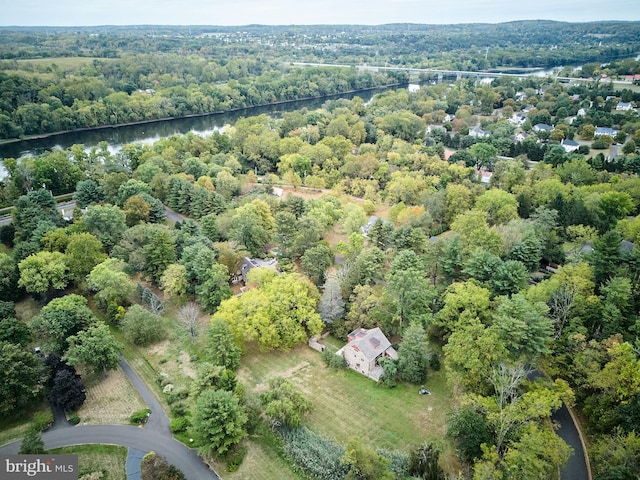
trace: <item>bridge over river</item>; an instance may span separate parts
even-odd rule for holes
[[[492,79],[502,77],[513,77],[526,78],[534,75],[533,71],[528,73],[514,73],[490,71],[469,71],[415,68],[409,67],[361,65],[335,64],[295,62],[289,62],[288,65],[303,67],[327,67],[350,68],[355,68],[359,71],[369,71],[373,72],[388,71],[393,71],[402,72],[410,74],[427,74],[438,78],[439,82],[446,78],[454,78],[458,79],[465,78],[474,78],[479,79],[488,78]],[[584,79],[554,76],[556,80],[563,83],[568,83],[571,81],[584,81]],[[541,70],[535,68],[535,72],[540,72]]]

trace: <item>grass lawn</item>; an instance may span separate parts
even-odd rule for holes
[[[443,467],[449,472],[457,472],[458,464],[451,443],[445,438],[447,413],[450,407],[451,393],[443,372],[433,372],[424,387],[433,394],[424,397],[418,394],[419,387],[402,383],[393,389],[384,389],[365,377],[350,370],[338,370],[326,367],[318,353],[305,346],[300,346],[289,352],[260,352],[256,349],[248,351],[243,357],[238,377],[256,394],[267,389],[268,378],[279,375],[289,378],[303,391],[314,407],[306,422],[310,428],[344,445],[354,436],[358,436],[374,447],[407,452],[426,441],[433,442],[443,451],[442,459]]]
[[[46,402],[41,402],[33,405],[26,410],[21,412],[18,416],[14,415],[5,417],[0,419],[0,445],[4,445],[10,443],[23,437],[27,430],[31,427],[33,415],[38,412],[46,412],[50,411],[49,407]]]
[[[128,424],[131,413],[147,407],[138,393],[119,367],[115,370],[109,371],[105,378],[95,375],[83,376],[87,392],[87,398],[82,407],[77,411],[82,423],[95,424]]]
[[[220,476],[226,480],[254,480],[259,476],[260,480],[307,480],[306,476],[296,473],[293,469],[292,465],[279,454],[277,446],[273,437],[269,438],[262,436],[254,436],[245,441],[244,444],[247,448],[247,453],[237,471],[233,472],[227,472],[225,464],[214,463],[216,471]]]
[[[100,479],[117,480],[126,480],[126,468],[127,448],[122,446],[106,445],[80,445],[76,446],[66,447],[49,450],[48,453],[59,454],[77,454],[79,462],[79,480],[96,480]]]

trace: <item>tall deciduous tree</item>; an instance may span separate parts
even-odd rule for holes
[[[61,369],[54,375],[52,386],[47,397],[52,404],[60,407],[69,412],[77,409],[83,404],[86,399],[86,391],[81,379],[80,375],[67,369]]]
[[[71,235],[65,253],[70,276],[77,283],[82,282],[95,266],[105,260],[107,257],[103,250],[103,245],[95,236],[85,232]]]
[[[39,396],[43,388],[45,368],[41,360],[34,354],[25,350],[20,346],[0,341],[0,385],[0,412],[6,419],[6,415],[26,405]]]
[[[188,302],[188,303],[179,308],[177,316],[179,321],[186,327],[187,327],[192,344],[200,332],[200,329],[202,325],[202,317],[200,307],[194,302]]]
[[[69,280],[68,267],[66,263],[64,254],[57,252],[49,252],[43,251],[29,256],[18,264],[20,275],[18,285],[25,288],[25,290],[32,293],[49,294],[54,290],[61,290],[65,288]]]
[[[119,360],[119,354],[120,346],[111,333],[107,325],[100,323],[68,338],[70,347],[64,357],[65,361],[74,366],[82,364],[92,367],[96,373],[104,374],[108,370],[112,370],[117,367]]]
[[[126,338],[136,345],[146,345],[161,340],[165,334],[161,318],[137,304],[133,304],[128,310],[121,321],[121,325]]]
[[[88,277],[88,281],[89,287],[97,291],[96,296],[106,309],[107,304],[112,302],[118,305],[123,305],[135,290],[135,284],[124,271],[126,264],[118,259],[110,258],[94,267]]]
[[[31,320],[31,328],[45,350],[61,354],[65,351],[68,345],[67,338],[94,323],[96,319],[92,311],[88,308],[87,300],[79,295],[71,294],[63,297],[54,299],[42,308],[41,312]]]
[[[303,276],[296,274],[284,274],[272,278],[259,288],[252,289],[239,297],[233,297],[223,302],[213,318],[226,320],[237,338],[246,341],[257,341],[261,348],[266,349],[276,348],[286,350],[306,341],[311,336],[316,336],[321,332],[323,323],[316,311],[319,294],[316,288]]]
[[[275,226],[275,222],[267,203],[261,200],[255,200],[238,208],[233,218],[229,238],[241,245],[244,245],[251,254],[258,257],[264,250],[265,246],[271,241]]]
[[[210,454],[223,455],[246,436],[244,426],[248,419],[246,413],[233,393],[223,390],[206,390],[199,395],[196,401],[193,417],[193,435],[201,446],[199,450],[201,454]]]

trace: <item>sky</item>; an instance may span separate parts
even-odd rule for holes
[[[450,24],[457,23],[497,23],[515,20],[538,19],[579,22],[603,20],[640,20],[640,0],[610,0],[606,2],[591,0],[346,0],[0,0],[0,25],[32,26],[37,25],[58,26],[127,25],[236,25],[263,24],[267,25],[356,24],[378,25],[388,23]]]

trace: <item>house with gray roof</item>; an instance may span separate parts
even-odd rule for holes
[[[397,360],[398,354],[381,330],[377,327],[372,329],[359,328],[348,334],[348,343],[335,354],[344,356],[347,367],[372,379],[378,381],[384,372],[383,368],[378,364],[378,360],[383,357],[387,357]]]
[[[612,137],[612,138],[616,136],[617,135],[619,131],[611,128],[605,127],[596,127],[594,134],[594,137],[602,136],[607,135]]]

